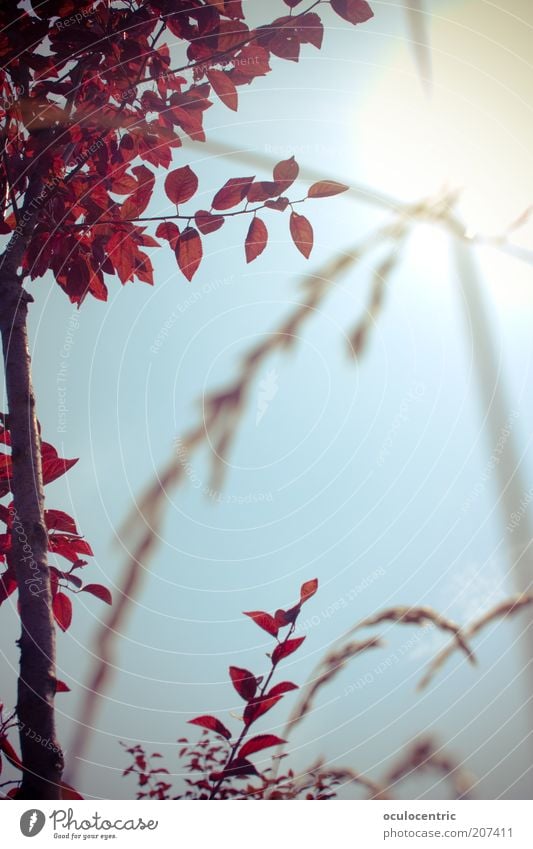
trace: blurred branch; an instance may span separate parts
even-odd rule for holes
[[[355,784],[360,786],[368,792],[368,799],[381,800],[391,799],[382,785],[374,781],[350,768],[344,767],[334,767],[325,765],[323,759],[320,759],[300,775],[294,779],[295,789],[295,795],[301,794],[307,789],[327,784],[332,786]]]
[[[443,753],[441,748],[437,748],[430,738],[417,741],[411,746],[397,764],[393,766],[382,783],[386,792],[390,790],[394,785],[418,774],[429,770],[437,772],[450,781],[455,799],[469,799],[475,781],[474,777],[451,758]]]
[[[499,619],[505,618],[521,611],[533,603],[533,594],[524,593],[500,603],[472,623],[463,630],[463,635],[469,641],[490,624]],[[456,642],[452,642],[438,653],[417,687],[421,690],[428,686],[437,672],[441,669],[449,657],[454,653],[457,648]]]
[[[410,38],[409,43],[422,87],[427,96],[431,95],[432,83],[432,61],[428,22],[429,16],[425,8],[425,0],[407,0],[404,4]]]
[[[454,623],[429,607],[419,607],[395,606],[365,619],[351,629],[346,636],[351,634],[358,630],[386,622],[406,624],[414,624],[423,626],[430,623],[441,630],[455,634],[455,645],[463,651],[471,663],[475,663],[475,658],[473,653],[465,640],[464,635],[460,628]]]

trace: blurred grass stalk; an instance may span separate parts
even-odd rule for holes
[[[461,302],[468,340],[471,346],[473,366],[477,382],[478,394],[488,446],[496,446],[508,429],[509,420],[513,411],[509,402],[503,371],[504,365],[497,355],[493,334],[485,301],[481,279],[472,248],[464,238],[465,227],[456,219],[452,219],[457,233],[452,236],[456,268],[461,290]],[[524,498],[529,489],[524,474],[524,452],[520,453],[515,429],[511,429],[508,435],[495,470],[499,494],[498,502],[502,521],[502,532],[507,535],[507,553],[509,566],[515,589],[520,593],[530,593],[533,587],[530,548],[533,541],[533,531],[529,510],[521,511]],[[528,691],[533,693],[533,611],[529,609],[523,614],[527,621],[522,634],[522,646]],[[519,515],[522,511],[521,520],[514,526],[512,537],[505,529],[514,513]],[[529,700],[530,730],[533,730],[533,701]]]

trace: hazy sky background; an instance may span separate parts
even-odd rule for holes
[[[339,282],[290,351],[267,362],[254,385],[230,458],[220,503],[212,504],[200,491],[210,480],[207,450],[191,458],[195,482],[170,493],[164,535],[120,643],[116,675],[105,699],[79,788],[88,795],[115,798],[133,794],[133,782],[119,777],[127,762],[117,740],[141,741],[165,754],[169,770],[179,770],[174,741],[190,731],[185,721],[198,713],[214,712],[236,729],[230,712],[242,709],[226,675],[229,662],[263,672],[268,640],[240,611],[276,608],[295,600],[301,581],[317,576],[321,587],[302,618],[316,618],[299,653],[285,663],[283,676],[301,683],[334,640],[354,622],[391,604],[428,604],[464,624],[513,591],[506,551],[513,541],[498,510],[497,478],[485,470],[495,447],[486,436],[450,240],[440,229],[420,224],[409,239],[399,267],[387,284],[385,306],[359,363],[348,358],[346,339],[365,307],[373,270],[386,253],[378,250]],[[84,578],[114,586],[129,540],[116,541],[116,531],[137,494],[169,457],[175,437],[197,420],[202,393],[232,382],[242,353],[277,328],[302,293],[298,279],[387,220],[378,208],[343,197],[305,204],[315,231],[315,247],[309,263],[291,245],[286,216],[268,214],[269,248],[252,266],[245,266],[243,244],[247,223],[237,219],[204,241],[206,256],[191,285],[184,280],[167,248],[152,251],[156,286],[111,284],[108,305],[88,300],[78,313],[50,280],[33,284],[32,339],[36,387],[43,433],[66,457],[81,457],[77,467],[48,490],[48,505],[70,511],[96,551]],[[471,232],[499,233],[528,206],[533,196],[530,154],[532,71],[528,60],[533,14],[528,2],[430,2],[434,81],[432,106],[428,105],[413,63],[402,2],[374,2],[375,19],[355,29],[329,13],[323,49],[306,48],[298,65],[274,59],[272,73],[240,92],[238,115],[217,104],[206,113],[207,137],[278,159],[290,156],[328,176],[410,201],[449,188],[464,188],[460,211]],[[291,737],[292,764],[302,768],[320,755],[379,779],[389,759],[417,736],[430,732],[479,778],[478,797],[531,798],[530,752],[520,629],[523,618],[485,632],[477,641],[479,669],[455,656],[424,695],[414,691],[424,666],[443,643],[439,634],[382,625],[387,647],[351,663],[317,699],[315,710]],[[518,261],[485,248],[477,252],[496,353],[506,385],[526,482],[532,486],[531,269]],[[105,611],[99,600],[82,594],[74,600],[74,625],[57,639],[60,676],[73,690],[57,699],[62,738],[67,750],[91,655],[92,635]],[[176,151],[176,166],[188,161],[199,176],[207,203],[226,178],[254,173],[234,157],[214,158],[207,145]],[[4,698],[14,686],[16,616],[6,603],[2,612]],[[56,376],[65,361],[68,368],[66,433],[58,433]],[[270,371],[278,391],[258,424],[259,385]],[[280,731],[292,700],[290,696],[264,719],[260,731]],[[403,791],[445,796],[444,785],[429,779]],[[284,10],[283,4],[249,1],[259,20]],[[150,351],[169,314],[178,316],[157,355]],[[152,214],[169,209],[160,169]],[[77,325],[67,361],[61,353],[74,316]],[[375,670],[387,657],[393,659],[384,675]],[[353,688],[368,672],[373,682]]]

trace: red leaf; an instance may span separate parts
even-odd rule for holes
[[[373,17],[373,13],[368,3],[363,0],[331,0],[332,9],[340,16],[349,22],[355,25],[366,21]]]
[[[290,187],[297,177],[299,172],[299,167],[295,160],[294,155],[290,159],[281,161],[274,167],[273,172],[274,181],[278,184],[280,190],[279,193],[283,192],[289,187]]]
[[[233,776],[240,777],[244,777],[248,775],[259,775],[253,764],[245,759],[239,758],[235,758],[230,765],[222,771],[210,773],[210,780],[216,781],[223,777],[228,777]]]
[[[186,278],[191,281],[200,264],[203,254],[201,238],[197,230],[192,227],[187,227],[180,235],[176,243],[175,252],[179,267]]]
[[[225,21],[221,21],[217,28],[218,30],[218,39],[217,50],[221,52],[229,51],[238,46],[241,42],[246,40],[249,33],[249,29],[247,25],[243,23],[236,25],[235,22]]]
[[[156,230],[156,236],[168,240],[170,246],[174,251],[180,233],[179,229],[174,222],[167,221],[159,224]]]
[[[268,232],[265,224],[261,219],[254,217],[250,225],[245,242],[245,251],[247,264],[259,256],[263,252],[266,247],[268,239]]]
[[[23,769],[23,765],[15,750],[11,744],[5,736],[0,736],[0,749],[4,754],[10,763],[18,769],[21,770]]]
[[[304,637],[287,640],[287,641],[276,646],[272,654],[272,662],[274,666],[283,659],[296,651],[304,641],[305,637]]]
[[[63,573],[63,578],[73,585],[78,589],[82,589],[82,579],[77,576],[69,572],[67,573]],[[84,561],[76,561],[79,563]],[[75,568],[74,566],[71,568]]]
[[[63,531],[70,534],[78,535],[78,531],[74,519],[64,512],[62,511],[49,509],[51,510],[45,510],[45,519],[48,530],[56,530]]]
[[[254,698],[257,687],[257,682],[255,676],[250,672],[248,670],[232,666],[229,667],[229,672],[233,685],[240,696],[248,702]]]
[[[58,679],[56,679],[56,693],[63,692],[70,692],[70,688],[62,681]]]
[[[238,752],[238,759],[245,758],[254,753],[263,750],[267,748],[285,743],[286,741],[275,735],[269,734],[261,734],[263,735],[258,735],[245,742]]]
[[[281,682],[272,687],[270,691],[266,694],[268,698],[273,698],[278,697],[288,692],[293,690],[298,689],[298,685],[288,681],[286,682]]]
[[[111,593],[108,588],[102,585],[96,584],[89,584],[82,587],[82,591],[87,592],[95,596],[110,605],[112,605],[112,597]]]
[[[78,462],[78,458],[70,460],[59,458],[57,451],[53,446],[47,443],[43,442],[41,447],[42,455],[43,484],[47,484],[55,480],[67,472],[74,464]]]
[[[290,232],[295,245],[305,258],[309,258],[313,245],[313,230],[311,225],[306,217],[292,211],[290,218]]]
[[[249,78],[266,75],[271,69],[269,63],[269,52],[264,48],[257,45],[251,45],[243,48],[233,60],[235,66],[238,70],[239,74]]]
[[[300,42],[294,29],[290,31],[287,29],[280,29],[269,42],[268,47],[274,55],[287,60],[298,62],[300,51]]]
[[[247,198],[249,202],[261,202],[279,195],[280,189],[277,183],[273,181],[260,181],[252,183],[248,192]]]
[[[121,283],[124,284],[130,280],[133,280],[135,272],[138,255],[138,248],[135,242],[127,235],[125,235],[123,230],[117,229],[110,238],[107,244],[107,251],[109,258],[112,262],[119,276]]]
[[[287,611],[280,609],[276,611],[275,616],[276,623],[281,627],[291,624],[295,622],[300,612],[301,606],[301,602],[288,610]]]
[[[324,28],[319,16],[315,13],[308,13],[298,18],[297,29],[301,43],[310,43],[318,49],[322,47]]]
[[[278,626],[274,618],[270,614],[260,611],[243,612],[243,613],[253,619],[254,622],[265,631],[273,636],[277,636],[278,630]]]
[[[222,216],[214,215],[206,210],[198,210],[195,215],[195,223],[202,234],[206,235],[219,229],[224,223],[224,217]]]
[[[264,696],[257,700],[251,702],[246,706],[243,717],[243,720],[246,725],[250,725],[254,722],[261,716],[271,709],[282,697],[281,695],[275,696]]]
[[[212,731],[224,737],[229,741],[231,738],[231,732],[215,717],[208,715],[203,715],[188,721],[190,724],[194,724]]]
[[[110,191],[115,194],[124,195],[130,195],[137,189],[138,184],[134,177],[126,173],[124,173],[117,176],[113,176],[110,188]]]
[[[313,184],[308,191],[308,198],[320,198],[333,196],[347,191],[349,187],[336,181],[324,180]]]
[[[72,618],[72,605],[70,600],[63,592],[57,592],[52,601],[52,608],[55,619],[60,628],[65,631],[69,628]]]
[[[139,217],[146,208],[150,200],[155,182],[154,174],[144,165],[140,165],[131,169],[138,180],[138,188],[129,196],[120,209],[121,218],[128,219]]]
[[[4,601],[16,590],[18,585],[16,579],[9,569],[0,575],[0,604]]]
[[[237,111],[238,107],[238,95],[234,84],[226,72],[220,70],[210,69],[207,72],[208,79],[214,90],[224,104],[233,111]]]
[[[268,200],[265,202],[265,206],[270,209],[283,212],[289,204],[289,199],[286,197],[281,197],[274,200]]]
[[[318,586],[318,579],[312,579],[302,584],[300,592],[300,597],[301,603],[303,603],[313,596],[317,592]]]
[[[246,197],[249,189],[255,177],[245,177],[243,178],[232,178],[226,182],[222,188],[216,194],[212,203],[213,208],[219,210],[225,210],[237,205],[243,201]]]
[[[166,194],[173,203],[177,204],[186,202],[196,193],[198,186],[198,178],[188,165],[170,172],[167,176],[164,183]]]
[[[63,557],[72,563],[76,563],[80,559],[78,555],[94,556],[91,547],[87,541],[78,537],[64,534],[54,533],[49,535],[49,550]]]

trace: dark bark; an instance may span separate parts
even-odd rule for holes
[[[20,723],[20,742],[24,772],[19,797],[29,799],[60,799],[60,784],[63,767],[63,755],[56,739],[54,709],[55,683],[55,629],[51,606],[50,574],[47,559],[47,533],[44,520],[44,503],[40,441],[32,382],[27,330],[27,306],[31,298],[22,287],[22,279],[17,273],[40,208],[38,198],[43,184],[38,176],[30,180],[19,224],[0,262],[0,318],[13,464],[13,527],[10,563],[14,566],[18,583],[21,626],[17,712]]]

